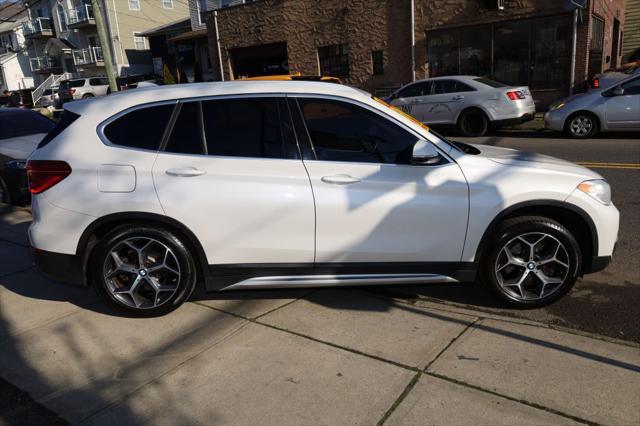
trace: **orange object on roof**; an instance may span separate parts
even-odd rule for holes
[[[304,75],[297,73],[287,75],[272,75],[252,77],[248,77],[237,79],[244,81],[320,81],[341,84],[340,79],[336,77],[326,76]]]

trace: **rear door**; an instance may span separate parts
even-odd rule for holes
[[[153,177],[160,202],[166,214],[187,226],[200,240],[210,265],[264,265],[281,263],[313,265],[314,256],[314,203],[309,180],[294,139],[284,98],[251,96],[247,97],[220,97],[199,101],[182,101],[170,135],[161,149],[153,169]]]
[[[475,90],[464,83],[451,79],[434,80],[431,95],[427,97],[425,107],[425,123],[455,123],[459,114],[466,104],[466,96]]]

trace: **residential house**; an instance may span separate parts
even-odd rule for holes
[[[620,31],[624,18],[625,0],[609,0],[552,1],[546,0],[446,0],[260,0],[246,4],[230,4],[215,13],[207,12],[209,48],[214,70],[222,67],[225,79],[289,72],[338,76],[346,83],[382,94],[414,79],[453,74],[473,74],[490,77],[513,85],[528,85],[542,106],[575,90],[581,90],[590,76],[620,63],[619,47]]]
[[[36,85],[45,82],[50,84],[64,76],[72,75],[80,77],[105,75],[104,48],[109,49],[117,75],[122,76],[152,72],[151,58],[147,39],[139,34],[149,29],[182,18],[188,17],[188,0],[99,0],[109,39],[109,47],[102,46],[99,40],[92,3],[88,0],[24,0],[30,19],[24,25],[24,33],[28,43],[29,54],[33,71],[36,75]]]
[[[9,4],[3,3],[0,12],[0,92],[4,90],[19,90],[33,87],[33,79],[28,57],[24,49],[24,44],[25,40],[22,31],[22,23],[28,19],[26,9],[19,3]]]

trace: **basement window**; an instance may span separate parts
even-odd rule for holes
[[[321,76],[332,76],[337,77],[349,75],[349,51],[348,44],[340,44],[336,45],[324,46],[318,48],[318,53],[320,68]]]

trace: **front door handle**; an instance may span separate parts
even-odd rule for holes
[[[347,185],[356,183],[360,182],[360,179],[349,175],[343,174],[337,174],[339,175],[325,176],[320,179],[326,183],[332,184],[343,185]]]
[[[194,167],[181,167],[179,168],[173,168],[166,170],[166,174],[171,176],[188,177],[200,176],[206,173],[204,170],[197,169]]]

